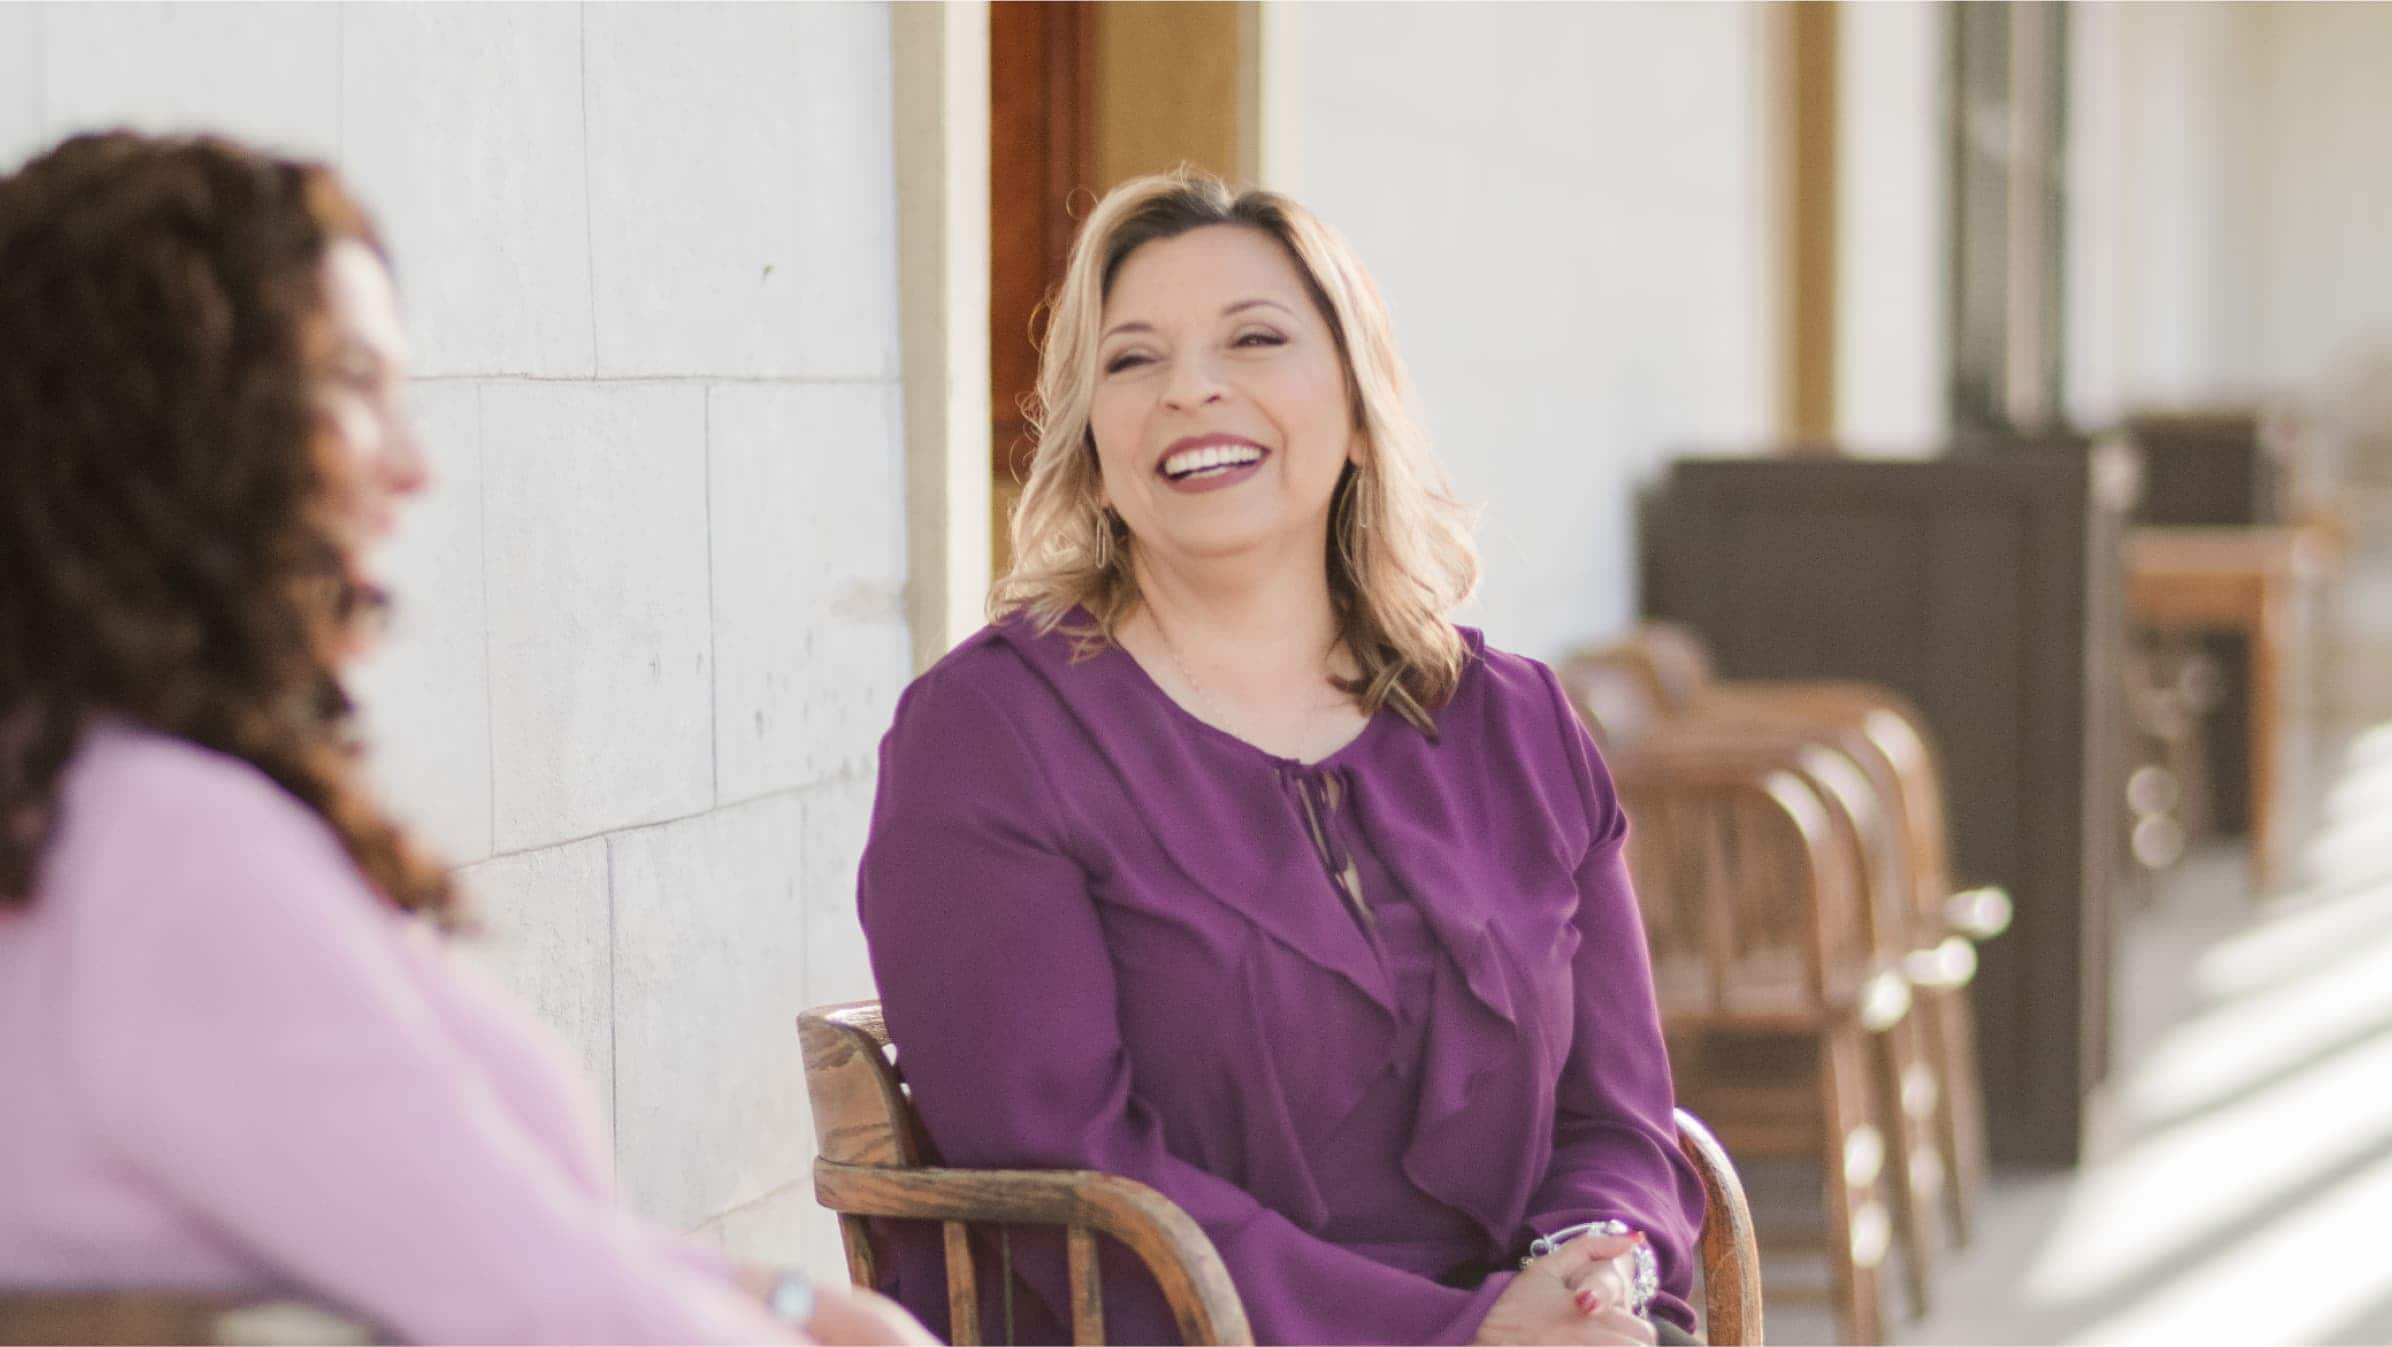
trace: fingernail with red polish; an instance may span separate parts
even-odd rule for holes
[[[1646,1235],[1644,1231],[1639,1230],[1632,1232],[1631,1237],[1632,1242],[1640,1244],[1646,1242]]]
[[[1575,1303],[1582,1313],[1591,1315],[1601,1310],[1601,1301],[1599,1296],[1593,1289],[1581,1289],[1574,1296]]]

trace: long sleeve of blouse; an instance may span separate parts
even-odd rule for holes
[[[86,1245],[121,1238],[127,1252],[70,1258],[73,1240],[0,1221],[0,1255],[42,1282],[99,1274],[127,1279],[184,1261],[333,1302],[412,1342],[750,1342],[788,1339],[790,1333],[731,1285],[722,1258],[642,1224],[613,1201],[584,1086],[524,1012],[461,981],[430,933],[374,897],[322,822],[248,766],[157,736],[103,731],[79,768],[48,884],[17,934],[29,976],[49,979],[59,1075],[27,1100],[82,1141],[23,1199],[81,1227]]]
[[[1589,1221],[1615,1219],[1644,1232],[1669,1254],[1653,1312],[1691,1330],[1691,1258],[1704,1208],[1700,1185],[1675,1146],[1674,1099],[1643,929],[1623,851],[1629,822],[1617,805],[1591,737],[1547,671],[1561,741],[1592,818],[1603,820],[1575,874],[1580,901],[1572,918],[1579,937],[1572,963],[1574,986],[1572,1046],[1556,1090],[1557,1115],[1552,1158],[1532,1199],[1522,1239]]]
[[[1101,1170],[1145,1182],[1183,1206],[1213,1240],[1239,1291],[1259,1341],[1289,1343],[1458,1343],[1470,1337],[1507,1278],[1460,1290],[1318,1239],[1241,1188],[1172,1152],[1162,1119],[1140,1098],[1116,1009],[1119,989],[1073,824],[1003,709],[963,680],[947,680],[910,694],[884,747],[880,793],[862,873],[861,907],[885,1012],[924,1123],[947,1164]],[[1178,1336],[1157,1289],[1107,1262],[1107,1340],[1168,1343]],[[1053,1306],[1066,1303],[1055,1261],[1022,1255],[1014,1263]],[[936,1305],[909,1296],[917,1310],[937,1314]]]

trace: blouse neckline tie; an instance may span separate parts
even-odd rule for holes
[[[1293,787],[1313,846],[1330,880],[1355,917],[1367,929],[1377,920],[1364,894],[1359,871],[1337,817],[1351,790],[1340,768],[1286,762],[1280,766],[1282,780]]]

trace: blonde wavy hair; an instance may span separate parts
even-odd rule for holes
[[[1127,180],[1102,199],[1080,230],[1048,314],[1032,420],[1037,439],[1024,491],[1011,517],[1013,565],[991,592],[991,619],[1024,614],[1044,633],[1083,607],[1095,620],[1070,632],[1085,655],[1107,646],[1140,601],[1126,524],[1103,504],[1099,463],[1090,423],[1103,307],[1120,266],[1138,247],[1210,226],[1235,225],[1264,231],[1285,248],[1335,340],[1363,450],[1339,478],[1324,562],[1340,639],[1361,672],[1341,685],[1367,714],[1388,706],[1433,736],[1432,714],[1456,689],[1468,653],[1449,615],[1474,589],[1478,576],[1474,512],[1457,499],[1416,415],[1384,301],[1346,240],[1293,199],[1263,190],[1235,192],[1213,175],[1184,170]]]

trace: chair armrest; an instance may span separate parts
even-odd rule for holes
[[[1763,1342],[1762,1282],[1756,1236],[1743,1185],[1725,1149],[1699,1119],[1682,1108],[1674,1114],[1680,1148],[1700,1175],[1708,1206],[1700,1242],[1705,1288],[1704,1328],[1709,1342],[1718,1347]]]
[[[262,1300],[184,1291],[134,1290],[0,1291],[0,1347],[45,1343],[127,1344],[146,1343],[206,1344],[210,1347],[281,1347],[285,1344],[366,1344],[387,1340],[370,1328],[322,1307],[292,1300]]]
[[[1233,1345],[1254,1343],[1251,1328],[1227,1270],[1206,1233],[1181,1207],[1151,1187],[1123,1177],[1091,1171],[993,1170],[932,1167],[899,1168],[850,1164],[818,1158],[814,1167],[817,1201],[842,1215],[949,1222],[979,1222],[1089,1227],[1121,1242],[1141,1259],[1170,1302],[1184,1342]]]

